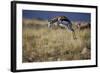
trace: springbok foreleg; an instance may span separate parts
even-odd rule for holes
[[[51,26],[51,23],[49,21],[48,23],[48,28],[52,27]]]
[[[71,31],[73,38],[73,39],[77,39],[76,36],[75,32],[71,25],[69,25],[67,26],[70,31]]]
[[[73,39],[77,39],[76,36],[75,31],[72,31]]]

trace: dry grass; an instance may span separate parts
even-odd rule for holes
[[[36,29],[37,25],[33,23],[34,26],[29,27],[25,27],[23,23],[23,34],[22,38],[23,42],[22,45],[23,43],[23,57],[22,61],[25,63],[26,62],[36,62],[53,61],[57,61],[74,60],[81,60],[90,59],[91,55],[90,51],[91,47],[89,46],[91,46],[90,41],[91,43],[90,38],[90,29],[79,30],[75,28],[75,26],[73,26],[75,30],[76,35],[77,39],[75,41],[73,38],[71,32],[67,31],[65,30],[67,29],[55,28],[51,29],[47,28],[47,25],[43,25],[42,28],[40,23],[40,27],[38,24],[38,29],[37,27]],[[83,52],[85,53],[82,53],[84,49],[85,47],[86,49],[87,50]]]

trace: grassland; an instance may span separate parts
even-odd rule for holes
[[[91,33],[89,28],[82,30],[78,30],[75,26],[74,24],[73,27],[75,30],[75,32],[77,39],[73,39],[71,32],[67,31],[66,29],[58,28],[60,27],[54,28],[48,28],[46,24],[42,25],[44,24],[37,24],[33,22],[30,23],[25,26],[25,21],[23,24],[22,42],[23,49],[22,47],[23,53],[22,52],[23,57],[22,60],[24,63],[31,62],[37,62],[54,61],[59,61],[76,60],[83,60],[90,59],[91,57],[91,47],[90,47],[91,45],[90,36],[91,38],[90,34],[91,36],[90,32]]]

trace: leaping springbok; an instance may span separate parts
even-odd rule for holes
[[[52,25],[55,25],[53,24],[57,22],[57,26],[66,28],[67,29],[71,31],[74,39],[76,39],[76,37],[74,29],[72,28],[72,24],[70,20],[65,16],[57,16],[55,17],[49,21],[48,22],[48,28],[52,27]]]

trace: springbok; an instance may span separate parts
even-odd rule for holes
[[[88,28],[91,28],[91,24],[89,23],[78,23],[77,26],[78,29],[80,30]]]
[[[74,29],[72,28],[72,24],[70,20],[65,16],[57,16],[55,17],[49,21],[48,22],[48,26],[49,28],[53,26],[51,25],[55,25],[53,24],[57,22],[57,26],[66,28],[67,29],[71,31],[74,39],[76,39],[76,37]]]

